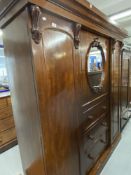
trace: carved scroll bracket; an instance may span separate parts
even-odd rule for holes
[[[81,24],[77,24],[79,23],[75,24],[74,35],[74,44],[76,49],[80,48],[79,47],[80,39],[79,35],[81,28]]]
[[[32,5],[31,8],[31,13],[32,27],[31,32],[32,34],[32,38],[36,44],[39,44],[41,40],[42,36],[42,33],[40,31],[40,25],[39,27],[40,22],[41,12],[40,7],[36,6],[37,5]]]
[[[115,49],[115,45],[117,41],[114,39],[112,39],[111,42],[111,49],[113,53]]]
[[[122,42],[118,40],[112,39],[111,43],[112,49],[112,51],[113,53],[116,47],[119,48],[120,51],[122,51],[124,45],[123,42]]]
[[[124,45],[124,43],[122,42],[120,42],[120,49],[122,52]]]
[[[91,44],[92,47],[96,47],[101,50],[102,46],[100,45],[99,38],[94,38],[94,40]]]

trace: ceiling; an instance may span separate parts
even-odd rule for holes
[[[88,2],[90,2],[92,4],[104,13],[109,17],[120,12],[124,11],[128,9],[131,9],[131,0],[88,0]],[[123,18],[116,21],[118,23],[119,27],[126,29],[128,33],[129,37],[129,38],[126,39],[125,42],[131,44],[131,16],[129,16],[124,18]]]

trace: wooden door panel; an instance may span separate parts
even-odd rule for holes
[[[120,102],[119,94],[120,96],[120,61],[121,47],[121,43],[119,42],[115,42],[113,48],[114,46],[114,49],[112,55],[112,59],[111,63],[112,61],[111,68],[111,135],[112,143],[116,137],[119,133],[120,125],[120,119],[119,114],[120,116],[119,112]]]
[[[45,59],[46,76],[47,90],[45,109],[44,111],[45,115],[45,119],[44,123],[45,127],[44,131],[45,135],[45,139],[47,162],[47,167],[49,174],[53,175],[55,171],[57,175],[62,174],[67,174],[71,175],[74,174],[73,165],[73,157],[69,159],[71,152],[73,152],[75,146],[73,142],[75,129],[73,125],[74,123],[74,116],[73,112],[74,106],[74,85],[73,62],[73,44],[71,38],[65,34],[58,31],[48,30],[44,32],[44,36],[43,41],[44,41]],[[50,158],[53,157],[53,159]]]
[[[96,122],[98,118],[99,118],[100,110],[102,110],[102,106],[105,108],[104,111],[104,113],[109,113],[109,69],[109,40],[105,38],[89,32],[82,30],[80,34],[80,40],[79,57],[77,60],[77,65],[79,65],[79,67],[77,67],[78,74],[77,77],[77,94],[79,102],[79,108],[78,106],[79,114],[79,120],[81,125],[84,121],[88,120],[88,116],[93,114],[94,113],[98,113],[98,117],[95,117]],[[95,38],[100,38],[98,39],[102,46],[104,51],[105,51],[105,61],[104,70],[105,68],[104,75],[105,78],[103,84],[103,89],[102,93],[94,93],[90,87],[87,76],[86,64],[88,60],[88,56],[86,59],[86,55],[92,41],[93,43],[94,39]],[[91,108],[93,112],[92,114],[90,114],[90,110]],[[104,100],[106,105],[102,104]]]
[[[45,148],[44,151],[46,166],[47,173],[50,175],[78,175],[79,173],[78,153],[77,146],[77,117],[75,114],[75,91],[74,68],[74,45],[73,38],[70,31],[72,32],[71,23],[53,16],[43,13],[43,17],[47,19],[46,21],[41,23],[42,37],[42,42],[41,49],[37,50],[37,45],[33,44],[33,48],[37,53],[37,59],[35,59],[35,67],[38,86],[38,93],[40,106],[42,127],[44,139],[44,144]]]
[[[123,112],[127,110],[128,104],[128,93],[129,77],[129,60],[130,58],[128,52],[127,55],[125,50],[125,54],[123,51],[122,60],[122,62],[121,69],[122,67],[121,72],[122,72],[121,75],[121,112]]]
[[[85,128],[86,133],[83,132],[80,139],[81,141],[81,146],[80,144],[81,152],[80,156],[81,160],[81,175],[85,175],[89,173],[90,170],[96,162],[99,157],[103,151],[107,148],[109,141],[109,136],[108,131],[109,127],[108,125],[107,118],[105,117],[103,117],[98,124],[97,124],[91,128],[90,128],[88,132],[87,132]]]
[[[109,43],[108,39],[102,37],[86,31],[82,30],[80,34],[80,40],[79,57],[79,78],[78,76],[79,80],[78,84],[79,92],[80,99],[82,103],[82,105],[83,105],[90,101],[91,101],[100,96],[104,94],[109,92],[109,58]],[[95,38],[99,38],[98,39],[102,46],[104,51],[105,51],[105,73],[104,77],[105,76],[103,88],[103,92],[100,94],[94,93],[90,87],[87,77],[86,62],[88,59],[87,57],[86,59],[86,54],[88,49],[89,49],[91,42],[93,42]]]
[[[120,107],[121,123],[121,129],[123,129],[129,118],[128,108],[129,106],[129,65],[130,55],[130,51],[129,51],[125,49],[123,49],[121,61],[121,79],[120,94]]]

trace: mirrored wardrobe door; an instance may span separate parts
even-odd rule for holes
[[[93,92],[97,93],[101,93],[103,88],[104,76],[104,72],[105,58],[105,54],[101,45],[100,42],[97,41],[97,39],[93,39],[95,40],[90,44],[89,51],[88,50],[86,58],[87,64],[87,77],[89,85]]]

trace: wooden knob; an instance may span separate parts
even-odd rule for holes
[[[93,119],[95,117],[91,115],[90,116],[89,114],[88,119]]]
[[[94,143],[97,143],[99,140],[99,138],[95,138],[97,139],[94,139]]]
[[[88,154],[88,158],[92,160],[94,160],[94,157],[90,154]]]
[[[102,122],[102,125],[106,127],[107,125],[107,123],[106,122]]]
[[[104,144],[106,144],[106,141],[102,139],[99,141]]]
[[[88,135],[89,139],[94,140],[95,138],[96,137],[92,135]]]
[[[3,141],[1,137],[0,139],[0,143],[4,142]]]
[[[107,106],[102,106],[101,108],[105,110],[106,108],[107,110]]]

